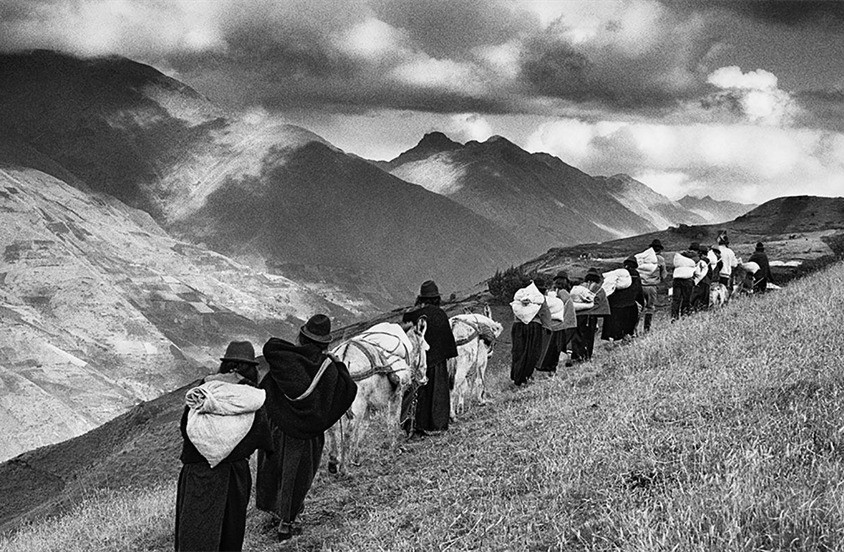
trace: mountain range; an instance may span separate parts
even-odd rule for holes
[[[86,432],[140,401],[146,401],[207,371],[230,339],[241,338],[260,344],[271,335],[292,335],[312,312],[326,312],[341,327],[411,303],[421,282],[433,277],[446,297],[473,289],[498,269],[523,262],[555,246],[607,240],[695,222],[705,208],[711,222],[736,205],[675,203],[628,176],[592,177],[548,154],[527,152],[501,136],[460,144],[439,133],[426,134],[418,145],[388,162],[369,161],[343,152],[318,135],[261,111],[236,113],[221,109],[190,87],[149,67],[121,57],[82,59],[47,51],[0,55],[0,203],[2,215],[0,274],[0,418],[9,429],[0,438],[0,459]]]
[[[524,241],[531,255],[548,250],[548,244],[569,245],[586,242],[596,242],[643,233],[679,224],[698,224],[731,220],[713,208],[708,220],[686,207],[670,200],[629,176],[593,177],[546,153],[528,153],[503,137],[494,136],[483,142],[471,141],[461,145],[439,132],[428,133],[415,147],[390,161],[377,164],[396,176],[445,196],[502,226]],[[743,212],[754,207],[748,204]]]

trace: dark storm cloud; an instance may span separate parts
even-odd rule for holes
[[[463,56],[466,51],[476,46],[500,44],[539,31],[540,23],[537,15],[525,10],[520,10],[515,4],[496,0],[435,0],[424,2],[417,0],[377,0],[373,5],[374,12],[379,18],[392,26],[406,30],[414,41],[428,54],[435,57]]]
[[[566,43],[537,41],[531,44],[523,60],[523,72],[526,79],[541,94],[577,102],[596,103],[619,109],[656,108],[672,105],[685,94],[678,94],[677,88],[664,86],[652,78],[653,61],[645,59],[629,59],[620,67],[609,68],[599,60],[593,60],[585,53],[577,51]]]
[[[304,107],[357,111],[382,107],[448,113],[470,111],[482,113],[553,113],[579,105],[602,110],[656,114],[711,91],[706,82],[708,54],[719,42],[718,27],[697,11],[679,9],[680,2],[620,2],[620,15],[606,21],[584,40],[573,38],[578,23],[574,4],[549,26],[543,26],[537,13],[529,12],[518,2],[503,0],[237,0],[168,0],[108,2],[97,6],[81,0],[0,0],[0,49],[53,48],[84,56],[118,54],[157,66],[218,102],[234,108],[256,105],[277,109]]]
[[[836,0],[682,0],[659,0],[664,4],[670,7],[687,11],[701,11],[718,10],[730,12],[765,22],[788,26],[805,25],[840,26],[844,21],[844,2]]]
[[[808,127],[823,128],[837,132],[844,132],[844,88],[816,90],[804,90],[795,94],[795,98],[802,109],[799,123]]]

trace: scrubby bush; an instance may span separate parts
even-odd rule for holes
[[[508,304],[517,290],[529,284],[531,280],[530,275],[526,274],[521,267],[515,267],[511,267],[503,271],[498,270],[493,277],[488,280],[488,289],[493,298],[492,302],[498,304]]]

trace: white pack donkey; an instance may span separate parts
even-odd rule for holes
[[[342,342],[333,349],[332,353],[345,363],[358,388],[356,397],[349,410],[326,434],[329,453],[328,469],[330,473],[345,472],[347,465],[357,461],[358,447],[367,421],[375,412],[386,411],[390,424],[398,427],[400,423],[402,397],[407,389],[414,385],[424,385],[427,381],[426,351],[430,348],[424,338],[427,327],[426,319],[422,318],[414,325],[408,325],[406,330],[402,325],[393,323],[379,323],[360,334]]]
[[[447,361],[449,375],[454,378],[454,385],[451,394],[450,417],[454,419],[466,411],[466,397],[468,396],[482,403],[485,399],[485,379],[489,356],[493,353],[492,343],[502,332],[504,326],[492,319],[491,309],[486,305],[483,314],[464,313],[450,318],[450,324],[457,346],[458,356]]]

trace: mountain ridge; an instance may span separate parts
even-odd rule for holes
[[[494,136],[482,142],[470,141],[460,147],[440,133],[426,135],[417,146],[381,165],[400,178],[446,196],[509,230],[529,246],[528,253],[535,254],[547,248],[549,243],[569,244],[584,241],[595,241],[639,233],[655,229],[649,221],[628,209],[608,193],[589,175],[548,154],[527,152],[504,137]]]

